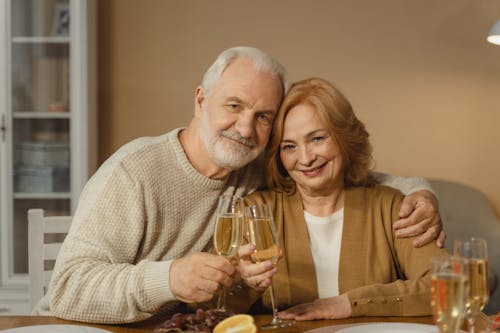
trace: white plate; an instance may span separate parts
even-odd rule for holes
[[[438,333],[439,331],[437,327],[433,325],[420,324],[410,323],[373,323],[371,324],[357,325],[338,330],[337,329],[336,333],[368,333],[366,332],[375,333]]]
[[[110,331],[92,327],[80,325],[36,325],[34,326],[27,326],[9,329],[4,330],[0,330],[0,332],[5,333],[111,333]]]

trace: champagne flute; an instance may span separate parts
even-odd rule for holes
[[[462,258],[444,256],[431,259],[431,280],[430,284],[431,290],[431,306],[435,324],[438,326],[440,333],[456,333],[462,324],[466,311],[466,303],[468,291],[467,262]]]
[[[215,252],[220,256],[229,259],[236,255],[238,249],[241,245],[243,236],[243,207],[244,209],[243,198],[229,195],[224,195],[219,198],[216,215],[216,221],[213,239]],[[223,286],[219,295],[217,305],[217,311],[222,312],[226,312],[225,305],[225,290]]]
[[[474,333],[475,331],[475,322],[477,317],[489,300],[488,270],[487,253],[487,249],[486,240],[473,237],[467,240],[456,240],[454,243],[454,255],[464,258],[467,262],[468,267],[469,293],[467,301],[467,311],[466,316],[469,326],[469,332]]]
[[[255,246],[255,252],[250,256],[254,263],[270,260],[275,265],[280,255],[280,250],[272,213],[270,207],[266,204],[260,204],[258,205],[252,205],[245,207],[245,216],[246,230],[250,243]],[[268,324],[261,326],[262,329],[269,329],[287,327],[295,325],[293,321],[284,321],[279,318],[272,283],[269,287],[273,316],[272,321]]]

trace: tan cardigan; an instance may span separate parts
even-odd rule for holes
[[[353,316],[414,316],[430,314],[429,264],[431,257],[446,254],[445,250],[439,249],[433,242],[421,248],[413,248],[412,238],[396,239],[393,234],[392,223],[398,219],[398,215],[403,196],[399,191],[383,186],[378,186],[371,188],[348,188],[345,193],[344,220],[339,267],[339,292],[347,294],[352,306]],[[247,203],[266,201],[272,208],[281,244],[285,252],[285,258],[278,262],[278,272],[274,277],[274,287],[279,307],[283,308],[318,299],[317,284],[313,259],[311,254],[307,228],[305,221],[301,197],[298,191],[292,195],[270,191],[260,191],[252,194],[246,198]],[[255,302],[257,298],[251,291],[247,297],[247,305]],[[265,293],[263,303],[270,308],[269,294]],[[248,293],[242,290],[234,296],[240,298]]]

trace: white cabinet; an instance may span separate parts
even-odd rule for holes
[[[66,215],[73,214],[80,193],[89,175],[89,166],[95,162],[94,96],[95,86],[90,78],[94,78],[94,54],[89,52],[93,47],[95,27],[91,27],[95,3],[84,0],[0,0],[0,192],[0,314],[20,314],[28,312],[28,236],[27,209],[32,208],[43,208],[51,215]]]

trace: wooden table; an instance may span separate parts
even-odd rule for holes
[[[157,324],[144,325],[140,323],[124,325],[97,325],[68,321],[52,317],[28,316],[0,316],[0,330],[10,328],[33,325],[56,324],[66,324],[90,326],[100,328],[117,333],[152,333]],[[368,322],[408,322],[415,323],[432,324],[432,317],[427,316],[423,317],[363,317],[338,320],[324,320],[297,322],[295,327],[265,331],[272,333],[295,333],[304,332],[311,329],[335,325],[350,324]],[[267,315],[255,316],[256,325],[260,325],[269,322],[271,317]],[[484,327],[486,316],[482,315],[478,320],[478,328]]]

